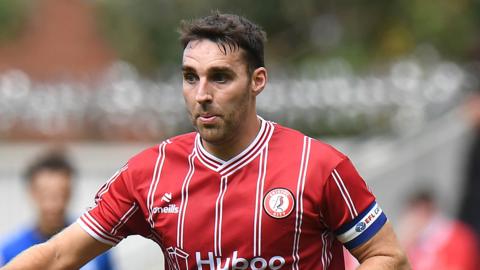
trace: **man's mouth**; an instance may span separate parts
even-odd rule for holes
[[[202,114],[197,117],[197,119],[203,124],[211,124],[215,122],[217,120],[218,116],[213,114]]]

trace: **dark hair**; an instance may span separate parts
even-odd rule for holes
[[[30,183],[38,172],[45,170],[60,172],[64,173],[70,177],[75,174],[75,169],[68,160],[63,153],[57,152],[50,152],[35,160],[33,163],[28,166],[25,172],[24,177],[26,182]]]
[[[405,202],[405,206],[410,207],[416,207],[419,205],[428,205],[431,207],[435,207],[437,204],[437,193],[434,185],[428,183],[433,183],[432,181],[426,180],[421,179],[416,181],[419,182],[415,188],[409,192]]]
[[[222,14],[215,10],[211,15],[191,21],[182,21],[180,29],[180,40],[184,50],[189,42],[195,40],[207,39],[218,44],[220,49],[227,54],[227,47],[231,50],[236,50],[240,48],[245,51],[245,58],[250,75],[257,67],[264,67],[264,43],[266,40],[266,34],[260,27],[243,17],[231,14]]]
[[[427,203],[431,204],[435,203],[436,198],[433,190],[429,188],[425,188],[417,191],[410,195],[408,202],[413,205],[420,203]]]

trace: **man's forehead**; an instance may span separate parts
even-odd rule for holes
[[[240,52],[241,48],[237,45],[233,43],[223,42],[215,42],[209,39],[204,39],[192,40],[186,45],[185,50],[189,50],[198,48],[199,47],[215,47],[219,50],[218,51],[225,55],[233,53]]]
[[[188,65],[188,63],[193,63],[197,62],[205,64],[206,63],[213,63],[217,62],[220,64],[228,66],[228,63],[233,63],[238,64],[237,62],[243,61],[241,49],[227,44],[217,43],[211,41],[206,39],[196,40],[189,42],[184,50],[183,55],[183,65]]]

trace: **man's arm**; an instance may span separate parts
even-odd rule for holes
[[[360,246],[352,250],[351,253],[357,258],[360,263],[358,270],[365,269],[371,270],[380,269],[385,270],[383,269],[407,270],[411,269],[406,256],[400,246],[391,225],[388,221],[372,238]]]
[[[74,223],[45,243],[33,246],[20,254],[4,267],[0,270],[15,270],[20,269],[24,270],[35,269],[55,270],[66,269],[77,269],[95,257],[111,248],[109,245],[99,242],[88,234],[76,223]]]

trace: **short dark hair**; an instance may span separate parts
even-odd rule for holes
[[[437,193],[434,186],[431,184],[422,184],[422,181],[424,181],[427,183],[433,183],[431,182],[427,182],[429,180],[417,180],[417,182],[420,182],[413,190],[409,192],[404,205],[408,208],[415,208],[419,205],[426,205],[433,208],[437,205]]]
[[[46,170],[65,173],[69,178],[75,174],[75,170],[74,168],[64,154],[60,152],[49,152],[44,155],[38,158],[26,168],[24,175],[25,181],[30,184],[36,174],[41,171]]]
[[[215,10],[211,15],[190,21],[182,21],[180,29],[180,40],[184,50],[189,42],[196,40],[207,39],[218,44],[225,54],[227,51],[227,47],[231,50],[242,48],[245,52],[245,58],[250,75],[257,67],[264,67],[264,43],[266,40],[266,33],[257,25],[242,16],[230,14],[222,14]]]
[[[431,189],[424,188],[417,191],[410,195],[409,200],[408,200],[411,205],[415,205],[419,203],[426,203],[431,204],[435,203],[436,198],[435,197],[434,191]]]

